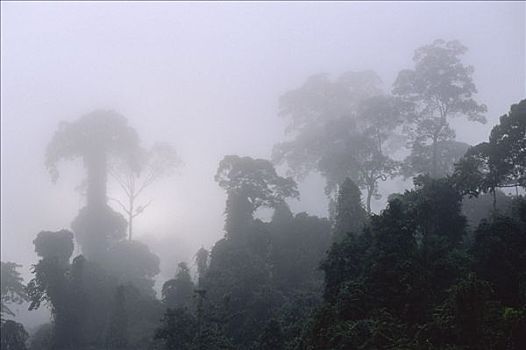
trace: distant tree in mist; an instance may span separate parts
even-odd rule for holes
[[[327,123],[344,118],[353,120],[360,102],[369,97],[381,95],[380,79],[373,71],[364,71],[362,72],[349,72],[342,74],[336,81],[331,81],[327,75],[323,74],[311,76],[301,87],[287,92],[279,98],[279,115],[289,121],[285,132],[293,136],[292,140],[275,145],[272,156],[273,161],[279,164],[286,163],[289,167],[291,172],[296,178],[301,179],[312,171],[318,170],[318,162],[324,154],[324,144],[327,140],[324,136]]]
[[[117,162],[110,166],[110,174],[116,181],[124,193],[126,198],[124,203],[115,198],[110,198],[117,203],[126,214],[128,221],[128,239],[131,240],[133,231],[133,222],[134,218],[141,214],[151,203],[151,201],[138,205],[137,201],[146,188],[147,188],[164,177],[172,175],[176,168],[180,166],[181,162],[176,151],[170,144],[164,143],[157,143],[149,150],[142,150],[137,157],[137,164],[131,164],[128,162]],[[139,171],[135,168],[139,167]]]
[[[422,162],[413,163],[418,157],[415,153],[409,160],[411,165],[415,166],[414,173],[427,173],[434,177],[439,177],[444,169],[449,170],[450,165],[444,165],[445,158],[440,158],[448,141],[455,140],[455,133],[449,124],[449,118],[457,116],[464,116],[470,121],[485,123],[486,119],[483,114],[487,110],[486,106],[477,102],[472,96],[477,92],[472,76],[475,69],[471,66],[466,66],[460,58],[467,52],[467,48],[458,41],[435,40],[432,44],[421,47],[416,50],[413,59],[415,65],[413,69],[407,69],[400,71],[393,87],[393,94],[412,104],[413,108],[412,116],[407,120],[406,130],[411,139],[411,150],[421,155],[425,154],[430,160],[427,168],[422,169]]]
[[[219,165],[215,178],[219,185],[227,192],[226,225],[225,225],[227,236],[241,234],[244,228],[248,227],[253,219],[253,215],[256,210],[261,207],[265,207],[272,208],[281,203],[287,198],[297,198],[299,195],[296,184],[292,178],[286,178],[278,175],[273,165],[270,161],[262,159],[256,159],[249,157],[242,157],[235,155],[228,155],[223,158]]]
[[[95,256],[103,251],[111,241],[119,238],[123,233],[122,221],[118,218],[107,204],[107,184],[108,166],[110,159],[115,157],[123,159],[138,171],[139,138],[136,131],[127,124],[126,118],[119,114],[111,111],[95,111],[80,118],[73,122],[62,122],[47,147],[46,158],[46,164],[54,181],[58,178],[57,166],[59,161],[81,158],[87,173],[87,204],[76,220],[74,226],[75,233],[84,253],[89,257]]]
[[[363,72],[347,72],[334,81],[330,81],[326,76],[310,77],[302,87],[288,92],[280,98],[280,114],[290,120],[286,131],[293,135],[293,139],[276,145],[273,150],[272,160],[278,164],[286,163],[294,176],[300,179],[312,171],[316,171],[326,178],[326,194],[333,199],[338,186],[348,176],[367,192],[366,207],[370,213],[371,198],[379,198],[378,182],[398,174],[399,164],[388,155],[401,144],[396,132],[401,126],[406,107],[401,100],[381,94],[380,79],[372,70]]]

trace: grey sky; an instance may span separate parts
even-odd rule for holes
[[[479,89],[479,100],[488,105],[488,125],[456,123],[458,139],[472,144],[483,140],[500,115],[507,112],[510,105],[525,97],[525,2],[406,3],[378,2],[351,3],[275,2],[244,3],[96,2],[89,3],[1,2],[1,53],[2,259],[24,264],[26,277],[29,264],[36,261],[31,240],[41,230],[54,230],[69,226],[82,204],[79,194],[73,190],[82,180],[79,166],[64,164],[59,182],[53,186],[43,164],[45,147],[60,120],[72,120],[98,107],[115,109],[128,117],[146,146],[155,141],[168,141],[178,149],[185,164],[179,175],[157,185],[147,196],[155,201],[136,222],[138,232],[160,253],[173,255],[173,261],[189,259],[201,244],[209,246],[222,235],[225,196],[213,179],[219,160],[227,153],[269,158],[273,144],[284,139],[284,121],[277,117],[277,101],[280,94],[301,84],[311,74],[325,72],[335,75],[348,70],[373,69],[382,77],[387,90],[400,70],[411,67],[414,49],[438,38],[459,39],[470,49],[464,61],[475,66],[475,81]],[[301,186],[302,202],[292,203],[294,210],[327,215],[322,183],[312,176]],[[171,262],[164,272],[172,274],[176,264]],[[389,188],[399,191],[401,184],[396,183]]]

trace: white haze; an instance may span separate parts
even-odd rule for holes
[[[478,100],[488,105],[487,125],[455,122],[458,139],[472,144],[482,141],[501,115],[507,112],[510,105],[525,97],[525,2],[404,3],[370,2],[301,3],[285,2],[254,3],[96,2],[91,3],[1,2],[1,244],[2,261],[14,261],[23,264],[23,275],[28,281],[30,264],[36,262],[32,241],[39,231],[67,228],[83,203],[75,188],[83,178],[81,163],[63,164],[59,181],[53,185],[43,163],[46,145],[61,120],[73,120],[95,108],[112,108],[125,115],[137,130],[146,146],[156,141],[167,141],[176,147],[185,164],[177,175],[157,184],[144,197],[154,202],[136,221],[137,236],[148,243],[163,260],[160,282],[172,276],[178,261],[189,261],[201,245],[209,247],[223,235],[223,215],[225,195],[213,179],[219,160],[227,153],[269,158],[273,144],[283,140],[285,121],[277,116],[278,98],[283,92],[299,86],[311,74],[325,72],[334,76],[348,70],[373,69],[381,76],[387,92],[399,70],[412,67],[413,50],[438,38],[459,40],[470,49],[464,61],[475,66],[474,80],[479,90]],[[327,210],[322,181],[318,176],[311,176],[300,185],[302,200],[291,203],[293,210],[326,216]],[[381,185],[385,193],[402,190],[407,184],[397,181]],[[376,212],[384,206],[384,200],[373,203]]]

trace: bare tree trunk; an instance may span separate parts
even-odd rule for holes
[[[132,239],[133,222],[134,214],[134,201],[132,196],[130,196],[129,201],[128,223],[128,237],[131,242]]]

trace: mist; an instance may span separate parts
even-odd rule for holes
[[[155,291],[160,299],[163,283],[175,277],[180,262],[187,262],[194,280],[198,271],[193,257],[201,246],[209,250],[225,235],[225,204],[227,193],[214,178],[221,160],[228,154],[271,160],[274,145],[291,139],[285,131],[290,120],[280,115],[280,97],[289,91],[300,88],[311,75],[324,73],[333,81],[346,72],[374,71],[380,79],[383,92],[389,95],[401,69],[412,69],[415,50],[438,39],[459,41],[468,49],[461,61],[474,67],[473,80],[478,91],[473,97],[487,106],[485,124],[471,122],[463,117],[449,120],[458,141],[473,145],[484,142],[500,117],[526,96],[526,8],[524,2],[328,2],[256,2],[85,2],[1,2],[1,260],[23,265],[19,270],[26,284],[32,277],[31,266],[39,261],[32,241],[40,231],[70,230],[72,222],[87,202],[79,187],[86,176],[81,159],[58,162],[60,176],[54,184],[45,163],[46,148],[62,121],[72,122],[95,110],[111,110],[120,113],[139,136],[141,146],[149,148],[157,142],[166,142],[174,148],[181,161],[173,173],[156,181],[141,196],[142,203],[152,202],[134,221],[134,239],[145,243],[160,260],[160,272],[155,278]],[[329,219],[329,199],[325,192],[326,180],[320,172],[313,171],[297,181],[299,196],[286,198],[291,211]],[[380,214],[385,208],[390,194],[413,188],[412,178],[395,177],[379,183],[380,199],[371,201],[372,213]],[[51,314],[43,308],[29,313],[24,303],[15,317],[30,330],[47,321]],[[123,199],[119,186],[111,177],[108,183],[108,196]],[[261,207],[255,214],[265,223],[271,222],[273,210]],[[276,163],[276,172],[282,176],[289,176],[287,163]],[[122,214],[121,208],[110,200],[109,206]],[[83,253],[76,243],[73,256]]]

